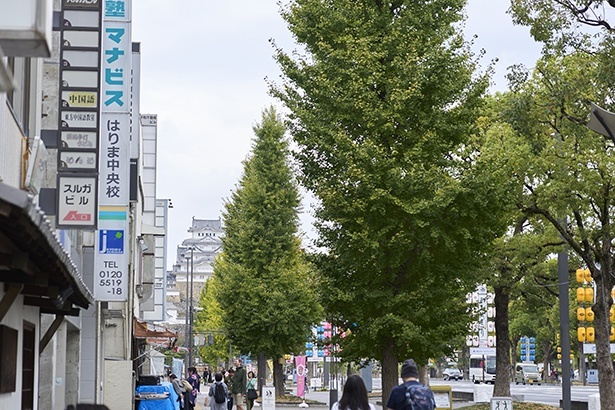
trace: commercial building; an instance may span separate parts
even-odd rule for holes
[[[151,349],[150,340],[173,340],[175,334],[147,323],[164,319],[166,299],[165,267],[167,214],[171,201],[156,198],[156,159],[157,115],[141,115],[139,107],[140,44],[131,41],[130,30],[132,18],[130,0],[55,0],[0,1],[0,285],[0,409],[62,409],[78,403],[105,404],[111,409],[131,408],[139,375],[160,357]]]

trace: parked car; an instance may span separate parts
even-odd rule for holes
[[[443,378],[445,381],[449,380],[454,379],[455,381],[463,379],[463,375],[461,371],[457,368],[447,368],[443,370]]]

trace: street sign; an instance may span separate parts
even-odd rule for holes
[[[513,402],[511,397],[492,397],[491,399],[490,406],[490,410],[513,410]]]
[[[583,353],[586,354],[596,354],[596,345],[593,343],[583,343]],[[615,354],[615,344],[611,342],[610,346],[610,350],[612,354]]]
[[[271,386],[264,386],[262,389],[262,399],[261,397],[262,402],[261,407],[262,405],[262,410],[275,410],[275,387]]]
[[[473,355],[495,355],[496,353],[496,348],[486,348],[480,347],[482,348],[470,348],[470,354]]]

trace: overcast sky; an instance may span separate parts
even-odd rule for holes
[[[169,211],[168,268],[175,262],[176,248],[186,237],[193,216],[199,219],[218,219],[221,215],[223,205],[241,176],[242,162],[250,150],[253,133],[252,127],[260,120],[262,110],[272,104],[280,105],[268,95],[265,78],[276,79],[281,74],[273,58],[273,50],[268,40],[272,38],[287,51],[293,48],[292,38],[279,14],[277,0],[232,0],[218,1],[184,0],[175,3],[164,0],[133,0],[133,41],[141,43],[141,113],[158,114],[158,151],[157,198],[171,198],[174,207]],[[504,75],[509,64],[523,63],[531,67],[539,55],[540,47],[531,40],[528,28],[513,26],[507,11],[509,0],[468,0],[466,35],[476,34],[475,49],[486,49],[485,62],[498,58],[493,90],[502,91],[506,86]],[[303,215],[303,230],[311,236],[309,216]],[[309,212],[309,203],[303,208]]]

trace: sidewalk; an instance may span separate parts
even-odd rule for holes
[[[330,391],[310,391],[305,396],[306,400],[318,402],[318,404],[309,404],[308,409],[323,410],[328,410],[330,407],[329,399],[330,395]],[[204,406],[204,402],[207,393],[202,393],[209,390],[201,388],[201,392],[197,397],[197,402],[195,408],[197,410],[210,410],[210,406]],[[301,408],[296,404],[292,404],[276,403],[276,407],[284,408],[284,410],[306,410],[306,408]],[[369,399],[371,404],[373,404],[376,410],[384,410],[381,401],[381,397],[370,397]],[[456,409],[462,408],[466,406],[474,404],[473,402],[467,402],[453,401],[453,408]],[[263,410],[260,406],[255,405],[253,410]],[[342,393],[341,390],[338,394],[338,399],[341,398]],[[247,408],[244,405],[244,410]]]

